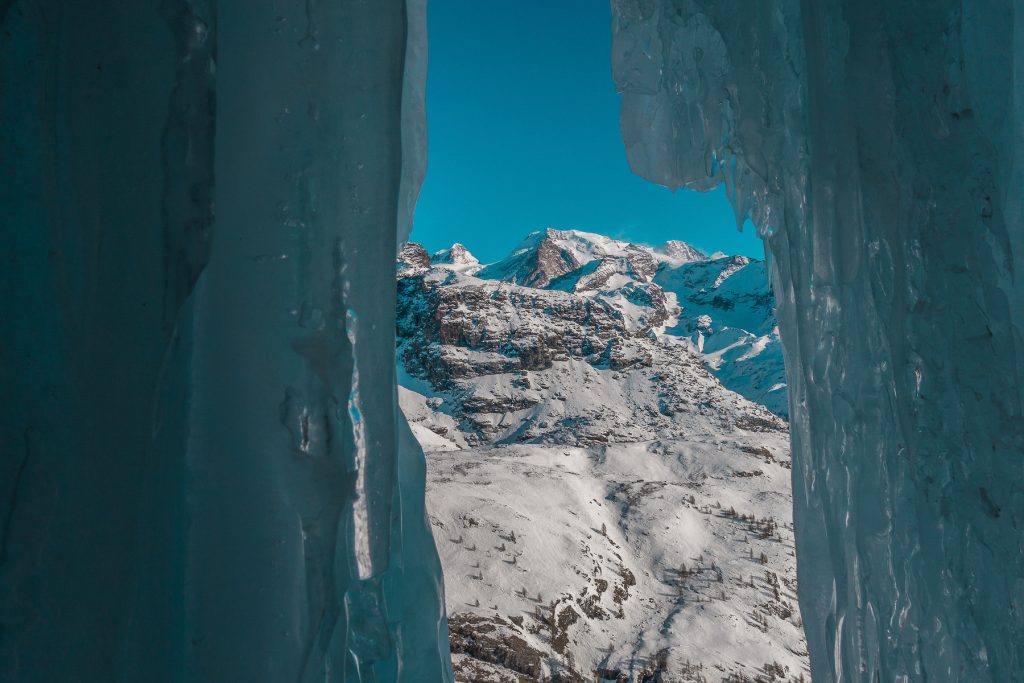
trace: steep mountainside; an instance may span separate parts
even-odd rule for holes
[[[764,262],[741,256],[725,257],[689,262],[678,267],[662,267],[654,277],[654,282],[666,291],[675,295],[682,309],[678,323],[666,332],[686,336],[694,342],[707,365],[725,386],[785,417],[789,413],[781,346],[773,311],[774,306]]]
[[[472,350],[496,352],[494,335],[479,336],[477,325],[504,324],[502,337],[531,338],[536,354],[560,353],[557,339],[561,313],[546,320],[538,316],[530,329],[520,329],[513,309],[526,305],[542,311],[551,303],[560,312],[565,306],[576,307],[587,314],[599,308],[618,322],[613,330],[604,320],[602,339],[590,339],[599,343],[655,332],[661,345],[688,340],[707,366],[726,387],[784,417],[789,413],[783,362],[764,262],[741,256],[708,257],[683,242],[673,241],[654,249],[586,232],[549,230],[532,233],[506,258],[483,267],[461,244],[437,253],[433,262],[425,262],[426,252],[417,245],[406,245],[400,259],[400,312],[412,315],[399,323],[401,336],[412,339],[425,324],[418,342]],[[417,317],[425,310],[444,314],[446,331],[432,330],[434,322]],[[450,335],[459,324],[467,329],[466,339],[479,338],[479,343],[451,343]],[[589,329],[594,325],[590,318],[569,317]],[[522,356],[521,348],[514,348],[509,362],[515,365]],[[475,277],[443,279],[451,271]],[[558,297],[556,291],[584,295]],[[403,276],[425,276],[423,283]],[[528,366],[538,359],[531,356],[524,359]]]
[[[551,230],[531,235],[506,259],[480,268],[461,244],[439,253],[435,264],[418,245],[405,245],[398,263],[400,403],[428,455],[428,506],[445,569],[453,653],[461,681],[592,681],[597,674],[610,681],[793,681],[806,673],[806,654],[795,598],[787,424],[770,410],[724,387],[712,371],[727,369],[755,395],[769,382],[780,383],[781,369],[768,363],[775,333],[762,263],[739,257],[709,258],[680,242],[653,250],[586,233]]]

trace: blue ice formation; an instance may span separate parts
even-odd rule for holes
[[[815,681],[994,682],[1024,680],[1024,215],[1024,6],[1013,0],[773,0],[740,4],[718,0],[614,0],[613,69],[622,100],[622,134],[633,170],[656,183],[706,189],[725,181],[738,221],[751,217],[774,260],[773,278],[790,391],[800,599]]]
[[[0,680],[14,682],[451,681],[440,567],[424,512],[422,455],[396,407],[394,372],[394,261],[399,227],[406,232],[424,166],[422,92],[426,44],[423,0],[333,3],[166,0],[160,2],[14,0],[0,3],[0,219],[4,236],[0,360]]]

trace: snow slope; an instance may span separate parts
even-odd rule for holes
[[[625,675],[630,682],[661,667],[664,681],[719,681],[736,674],[771,681],[770,672],[781,672],[780,681],[806,675],[806,651],[796,604],[787,435],[735,432],[726,437],[626,443],[587,448],[526,445],[431,453],[428,458],[428,506],[444,568],[458,680],[539,680],[560,675],[559,680],[589,680],[601,668],[611,680]],[[481,635],[519,644],[519,656],[511,661],[480,650]]]

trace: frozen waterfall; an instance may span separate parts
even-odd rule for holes
[[[1021,411],[1024,374],[1024,220],[1021,203],[1024,180],[1024,8],[1015,1],[774,0],[742,4],[709,0],[614,0],[614,73],[622,99],[622,133],[633,169],[655,183],[704,189],[725,181],[739,221],[752,217],[774,258],[774,279],[790,386],[800,596],[816,681],[1012,681],[1024,677],[1024,416]]]
[[[7,681],[443,681],[451,678],[440,568],[424,513],[422,455],[396,407],[393,357],[396,224],[405,230],[423,170],[422,106],[426,51],[423,0],[342,3],[169,0],[162,2],[15,0],[0,3],[0,221],[5,239],[0,347],[0,679]]]

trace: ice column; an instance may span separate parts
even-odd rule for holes
[[[749,4],[709,0],[614,0],[614,76],[622,95],[622,134],[634,171],[661,185],[705,188],[725,181],[738,218],[752,217],[775,259],[774,279],[790,387],[800,594],[815,681],[1009,681],[1024,678],[1024,396],[1024,174],[1024,10],[1014,1],[773,0]]]
[[[0,11],[0,224],[3,235],[0,336],[0,679],[7,681],[450,681],[440,568],[423,508],[423,458],[396,408],[393,372],[396,232],[408,219],[423,171],[422,79],[425,73],[425,9],[421,0],[348,3],[176,0],[148,3],[9,0]]]

